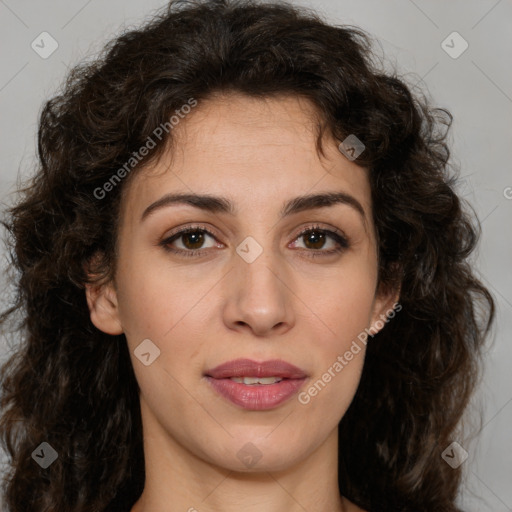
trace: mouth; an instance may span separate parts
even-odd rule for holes
[[[282,360],[272,360],[261,362],[245,359],[237,359],[220,365],[205,372],[206,379],[215,391],[235,405],[250,410],[266,410],[275,408],[285,402],[298,392],[307,378],[307,374],[301,369]]]
[[[283,380],[284,379],[277,377],[273,376],[271,377],[230,377],[231,380],[235,382],[242,383],[246,385],[267,385],[274,384]]]

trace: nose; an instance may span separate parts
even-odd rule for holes
[[[273,256],[269,250],[265,250],[255,261],[248,263],[237,255],[234,255],[234,267],[226,283],[226,301],[224,309],[224,322],[230,329],[240,331],[247,331],[258,337],[263,337],[275,334],[283,334],[293,327],[294,319],[292,308],[293,293],[290,288],[289,277],[286,273],[285,267],[276,260],[277,256]]]

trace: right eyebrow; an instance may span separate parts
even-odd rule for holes
[[[185,194],[178,194],[172,193],[165,195],[147,207],[144,211],[141,217],[141,221],[159,209],[177,204],[186,204],[214,213],[228,213],[233,215],[235,212],[234,204],[226,198],[211,195]]]

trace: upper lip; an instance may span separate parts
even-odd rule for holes
[[[226,362],[214,368],[205,372],[205,375],[217,379],[236,377],[275,377],[293,379],[301,379],[307,377],[306,373],[299,368],[291,364],[281,360],[270,360],[259,362],[248,359],[238,359]]]

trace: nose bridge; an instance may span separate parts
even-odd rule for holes
[[[261,243],[257,241],[255,237],[246,237],[237,247],[234,256],[234,272],[229,285],[229,312],[227,320],[232,324],[240,325],[245,324],[251,328],[255,334],[264,334],[277,326],[291,325],[292,317],[289,288],[285,284],[285,265],[279,253],[275,248],[269,233],[260,236]]]

